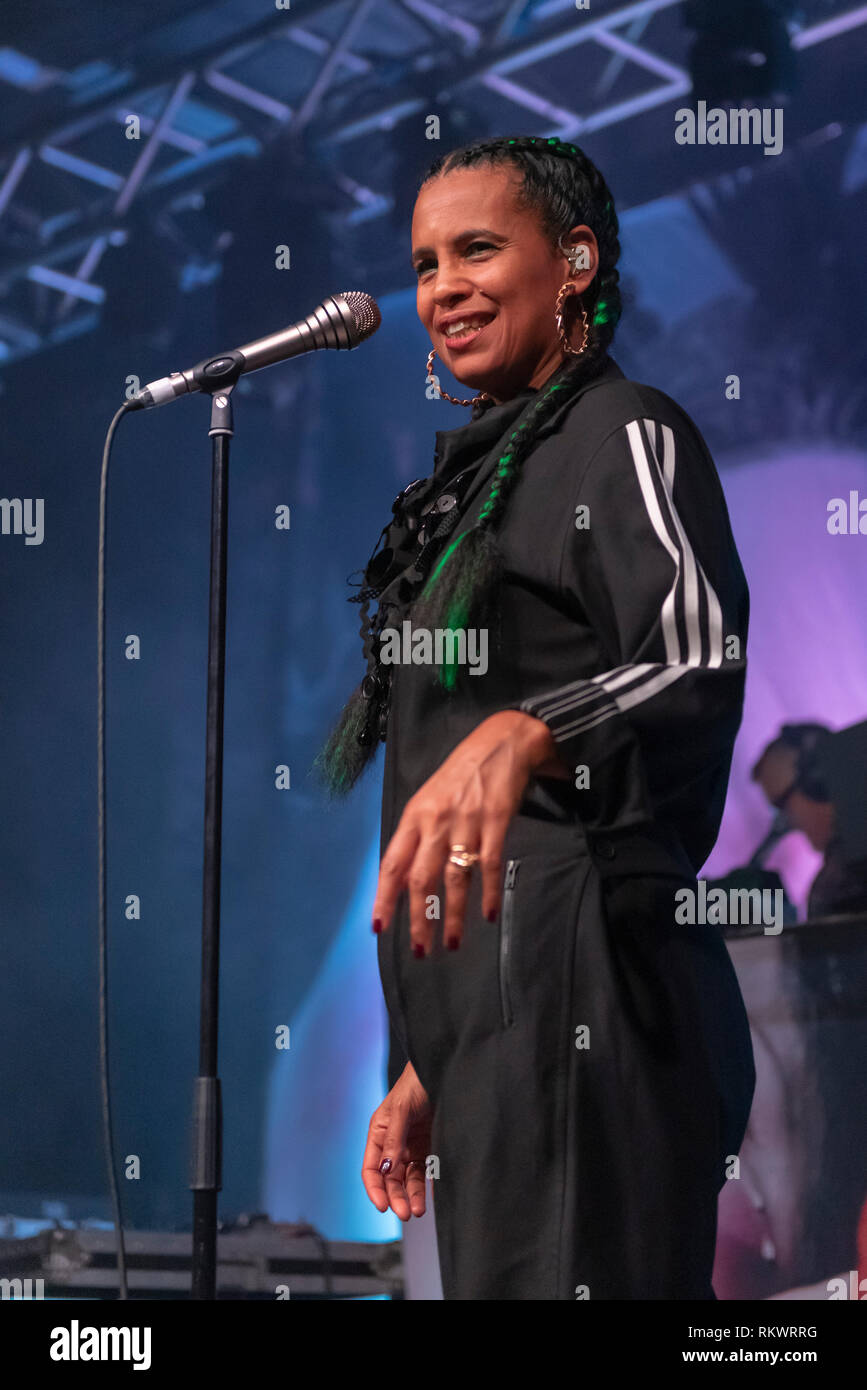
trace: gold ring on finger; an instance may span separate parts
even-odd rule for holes
[[[469,851],[466,846],[458,844],[450,846],[449,862],[462,870],[468,871],[472,869],[473,865],[479,861],[480,857],[479,853]]]

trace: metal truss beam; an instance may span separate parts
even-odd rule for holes
[[[378,61],[353,49],[367,20],[376,15],[375,0],[309,0],[302,12],[276,11],[223,42],[204,41],[196,53],[128,65],[114,74],[111,89],[81,102],[70,83],[69,109],[63,117],[33,118],[20,139],[0,146],[0,234],[7,222],[22,259],[17,265],[0,268],[0,296],[23,281],[41,287],[32,325],[23,321],[19,307],[0,321],[0,356],[9,361],[75,330],[75,313],[90,323],[106,292],[92,281],[108,248],[127,240],[126,224],[137,200],[144,196],[181,197],[184,183],[194,186],[217,163],[256,154],[280,132],[301,135],[317,118],[316,145],[338,149],[374,133],[390,134],[399,123],[430,110],[431,92],[439,101],[480,88],[543,122],[540,137],[574,138],[621,122],[690,93],[692,82],[679,53],[660,52],[646,37],[656,15],[682,7],[686,0],[631,0],[604,16],[576,11],[573,0],[507,1],[500,21],[483,29],[436,0],[390,0],[394,12],[416,26],[423,41],[397,60],[391,47],[383,57],[396,92],[358,115],[359,97],[376,84]],[[555,88],[529,71],[589,43],[607,58],[594,90],[580,107],[558,99]],[[127,168],[107,167],[93,156],[93,137],[128,120],[138,107],[143,143]],[[348,225],[380,216],[391,207],[391,197],[330,166],[328,176],[350,201],[343,218]],[[807,50],[867,25],[867,5],[860,5],[805,29],[789,28],[793,50]],[[314,55],[318,62],[304,92],[287,97],[285,76],[287,44]],[[183,115],[194,99],[200,113],[210,107],[221,133],[206,139]],[[267,92],[252,84],[243,66],[251,60],[260,68],[273,56],[274,81]],[[339,6],[343,12],[335,36],[326,38],[312,26]],[[49,79],[37,71],[26,87],[37,104]],[[641,73],[643,90],[617,91],[623,75]],[[321,129],[319,118],[326,95],[337,113]],[[49,84],[55,100],[66,75],[51,69]],[[156,156],[170,149],[179,157],[159,168]],[[49,202],[43,181],[58,179]],[[19,250],[27,236],[33,241],[30,256]],[[118,141],[118,163],[130,145]],[[515,37],[520,22],[528,31]]]

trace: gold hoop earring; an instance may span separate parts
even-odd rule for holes
[[[562,286],[557,296],[555,307],[555,316],[560,344],[564,355],[580,356],[586,350],[589,333],[589,325],[585,308],[581,307],[581,315],[583,334],[580,348],[575,349],[569,342],[564,325],[564,304],[566,299],[572,295],[579,293],[571,280],[567,280]]]
[[[487,392],[483,392],[471,399],[457,399],[446,393],[434,380],[432,376],[432,365],[437,352],[432,348],[427,360],[426,373],[429,384],[435,385],[439,396],[447,401],[464,406],[474,406],[484,401],[492,399]]]
[[[571,295],[580,293],[571,280],[567,279],[559,290],[555,305],[555,318],[561,349],[564,355],[580,356],[586,350],[589,333],[589,326],[586,311],[582,305],[580,306],[583,332],[580,349],[573,348],[570,343],[563,322],[565,300]],[[557,244],[569,262],[572,275],[577,273],[580,253],[576,247],[568,251],[562,246],[562,232]]]

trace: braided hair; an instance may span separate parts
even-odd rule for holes
[[[494,608],[503,565],[497,534],[525,460],[531,452],[539,429],[560,405],[601,371],[620,316],[618,220],[610,191],[601,173],[579,147],[555,138],[503,137],[464,146],[436,159],[420,180],[419,190],[433,178],[476,165],[514,166],[523,177],[515,192],[519,206],[536,212],[544,235],[559,250],[559,238],[576,225],[585,224],[595,233],[599,254],[598,272],[583,294],[570,296],[565,303],[578,315],[586,311],[588,328],[586,344],[579,357],[567,357],[545,384],[531,410],[513,432],[497,464],[490,491],[475,525],[447,544],[412,602],[411,617],[414,627],[456,631],[472,625],[486,626]],[[393,577],[396,566],[387,571],[371,557],[360,594],[349,599],[363,604],[361,630],[368,673],[353,693],[314,764],[333,795],[348,793],[370,760],[385,732],[388,680],[377,659],[376,638],[388,614],[368,619],[369,604]],[[453,644],[436,677],[448,693],[457,688],[457,669]],[[441,549],[458,514],[455,508],[433,534]],[[491,406],[485,400],[473,407],[473,420]],[[384,554],[400,553],[397,545]]]

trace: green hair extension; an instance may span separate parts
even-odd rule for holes
[[[499,546],[491,524],[504,487],[511,481],[517,444],[522,434],[532,427],[535,415],[555,393],[568,389],[569,381],[558,381],[550,384],[533,407],[533,411],[511,434],[507,448],[499,458],[490,491],[475,526],[455,538],[447,548],[429,577],[413,610],[413,621],[416,626],[465,633],[472,612],[484,627],[501,566]],[[442,662],[438,668],[437,679],[444,689],[452,693],[457,688],[458,666],[445,648]]]
[[[455,600],[450,607],[446,620],[446,630],[462,630],[466,628],[469,615],[469,600]],[[456,662],[448,660],[447,655],[439,674],[439,679],[442,686],[451,693],[456,688],[458,668]]]
[[[423,596],[429,596],[433,588],[438,577],[446,564],[456,549],[465,538],[466,533],[462,533],[446,549],[428,580],[423,592]]]
[[[335,726],[326,742],[314,759],[313,768],[332,797],[343,797],[354,784],[369,758],[364,746],[359,743],[359,735],[363,733],[367,725],[370,707],[358,686],[347,701]]]

